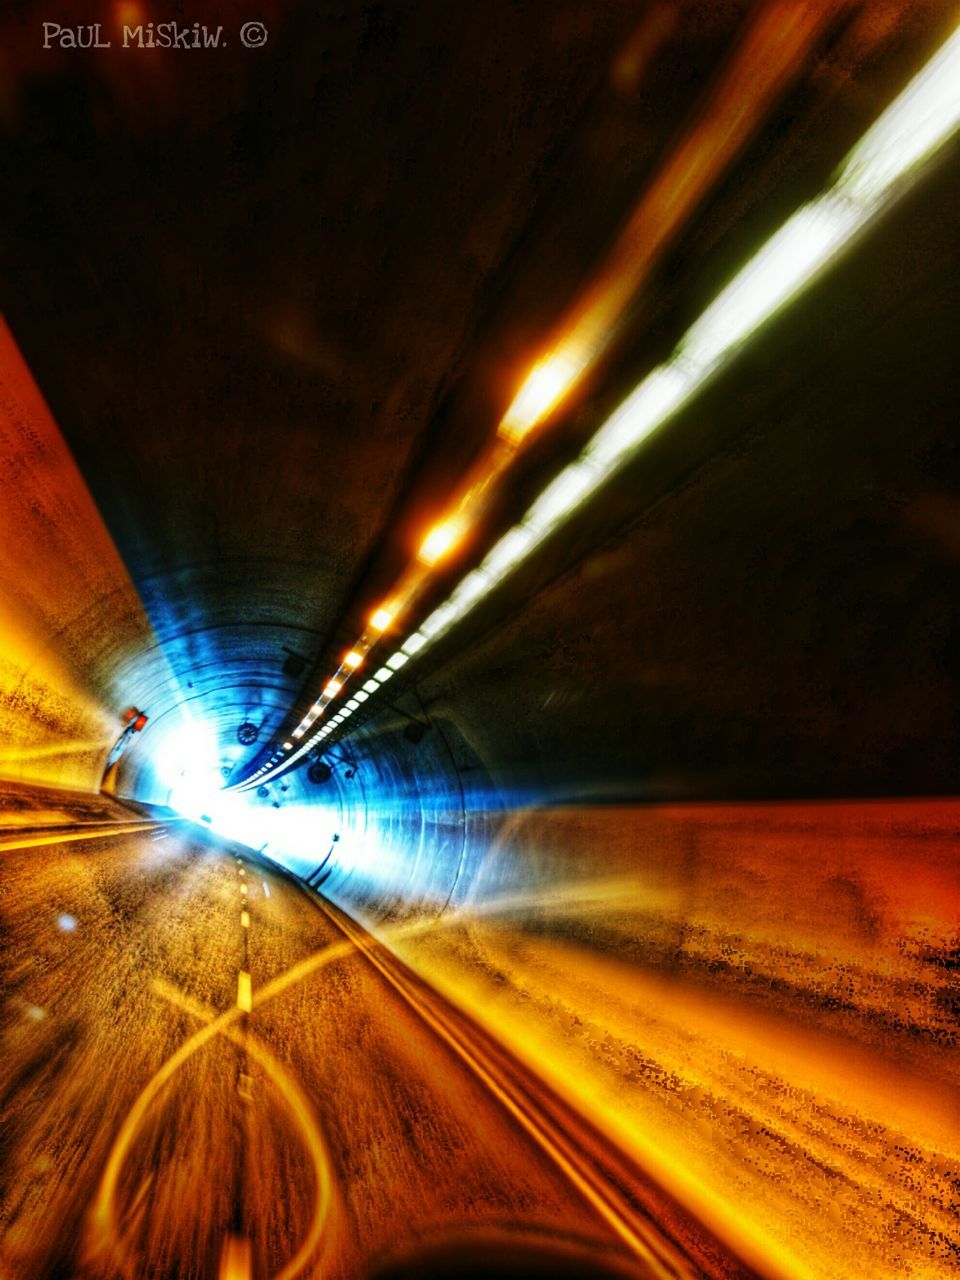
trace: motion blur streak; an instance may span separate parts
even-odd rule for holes
[[[549,358],[552,365],[566,366],[567,376],[557,383],[550,394],[527,407],[528,385],[524,386],[505,415],[500,429],[507,438],[519,441],[573,386],[614,337],[627,304],[643,284],[658,256],[758,127],[771,102],[801,66],[816,36],[845,7],[843,3],[777,3],[759,14],[725,76],[685,138],[680,141],[640,201],[596,277],[558,328],[557,348]]]
[[[308,1149],[313,1167],[316,1192],[315,1207],[307,1234],[296,1253],[276,1274],[275,1280],[294,1280],[311,1262],[320,1265],[316,1257],[321,1240],[325,1238],[326,1250],[332,1250],[333,1233],[328,1223],[331,1207],[332,1186],[330,1160],[325,1144],[310,1103],[295,1079],[247,1029],[238,1029],[233,1023],[220,1022],[220,1029],[259,1065],[294,1118]],[[203,1009],[158,979],[155,988],[158,993],[211,1025],[218,1021],[212,1011]]]
[[[959,1155],[960,1080],[956,1068],[951,972],[937,958],[954,954],[960,904],[953,833],[960,821],[960,804],[878,804],[537,811],[505,816],[473,882],[472,897],[442,929],[384,933],[399,954],[545,1075],[551,1085],[631,1150],[639,1162],[765,1275],[859,1277],[887,1273],[891,1258],[908,1274],[934,1278],[960,1256],[960,1236],[947,1189]],[[597,880],[577,863],[585,834],[604,850],[609,879]],[[520,857],[528,872],[523,882],[510,871]],[[637,849],[643,850],[643,875],[636,874]]]
[[[514,1132],[493,1098],[449,1052],[290,880],[264,867],[270,895],[252,889],[250,955],[257,980],[252,1017],[235,1008],[227,991],[241,951],[235,912],[236,861],[197,835],[184,832],[161,854],[130,837],[83,850],[5,856],[5,883],[16,890],[6,918],[17,925],[18,949],[5,948],[6,973],[46,1014],[39,1024],[24,1013],[6,1030],[2,1090],[16,1098],[14,1159],[5,1199],[4,1265],[25,1276],[78,1267],[79,1224],[91,1197],[90,1177],[102,1168],[80,1273],[93,1276],[215,1275],[229,1236],[251,1240],[254,1274],[289,1280],[302,1273],[349,1276],[403,1235],[401,1224],[421,1223],[424,1230],[497,1222],[503,1204],[524,1205],[527,1219],[547,1230],[614,1248],[599,1221],[538,1151]],[[71,906],[78,919],[77,933],[64,942],[49,931],[45,900]],[[150,923],[152,964],[144,966],[140,934],[112,924],[116,910]],[[128,1031],[120,1046],[98,1026],[98,1009],[112,1003]],[[62,1177],[56,1151],[89,1147],[83,1176]],[[371,1114],[371,1078],[391,1082],[380,1115]],[[67,1074],[60,1071],[62,1036],[77,1042]],[[423,1126],[441,1126],[444,1137],[426,1147],[417,1141]],[[42,974],[30,963],[31,952],[58,965]],[[25,1179],[34,1189],[29,1204],[17,1204]],[[383,1179],[391,1186],[390,1211],[381,1197]],[[443,1208],[424,1190],[441,1186]]]
[[[627,463],[635,450],[697,394],[755,331],[808,287],[881,214],[908,191],[923,163],[949,142],[960,122],[960,32],[958,28],[931,60],[892,103],[845,160],[833,184],[815,200],[799,209],[761,248],[683,336],[669,361],[650,372],[595,434],[581,457],[561,472],[480,565],[422,625],[427,638],[418,650],[442,635],[497,586],[501,575],[513,571],[561,524],[598,493],[613,472]],[[494,480],[508,463],[502,448],[491,470],[471,482],[455,508],[456,516],[432,529],[423,547],[437,543],[438,553],[420,557],[432,564],[479,516]],[[573,340],[572,353],[555,352],[534,370],[532,385],[521,391],[517,403],[537,406],[533,422],[567,389],[559,369],[583,370],[587,345],[581,334]],[[747,67],[770,65],[764,42],[771,42],[794,63],[817,27],[807,6],[788,7],[795,20],[785,30],[803,38],[795,48],[782,29],[759,23],[760,49],[748,43]],[[738,63],[733,76],[736,108],[729,121],[719,109],[716,134],[705,151],[713,163],[727,152],[722,139],[732,137],[742,144],[745,66]],[[404,613],[413,607],[427,578],[415,565],[392,593]],[[523,434],[516,406],[507,414],[507,437],[515,447]],[[667,185],[672,204],[689,183],[675,172]],[[319,733],[278,765],[283,769],[315,746]],[[614,277],[620,283],[630,275],[619,270]],[[751,69],[749,83],[763,85]],[[784,71],[774,57],[778,80]],[[514,539],[511,553],[504,554],[509,539]],[[277,770],[269,769],[259,776],[272,777]],[[612,334],[612,319],[602,327]],[[613,309],[622,311],[625,297]]]
[[[500,480],[527,434],[561,404],[615,336],[620,317],[669,241],[750,138],[778,92],[783,90],[826,23],[846,5],[783,1],[761,15],[751,27],[735,60],[688,133],[642,198],[605,263],[569,314],[558,323],[556,345],[534,366],[500,421],[495,442],[473,467],[448,507],[448,516],[428,533],[417,556],[390,593],[395,612],[404,618],[416,605],[431,578],[425,570],[447,555],[484,514]]]

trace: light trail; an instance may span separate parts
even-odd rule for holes
[[[754,21],[704,109],[694,119],[671,156],[641,198],[606,259],[559,324],[546,354],[537,360],[498,423],[493,441],[465,478],[443,516],[434,521],[413,560],[351,649],[352,654],[363,657],[401,617],[409,617],[431,579],[431,570],[469,537],[528,435],[565,401],[614,339],[620,319],[668,244],[752,137],[777,97],[799,72],[806,54],[838,10],[835,5],[799,0],[780,0]],[[277,759],[290,752],[325,711],[351,673],[351,664],[343,663],[291,733],[291,742],[278,737]],[[262,768],[256,777],[273,776]]]
[[[799,209],[739,272],[681,339],[670,359],[647,376],[593,436],[583,453],[551,482],[518,523],[457,586],[449,598],[413,633],[418,654],[454,627],[587,502],[632,458],[638,448],[693,400],[759,330],[806,289],[923,176],[924,164],[953,137],[960,119],[960,32],[956,31],[859,141],[842,163],[831,186],[815,200]],[[332,734],[352,712],[346,710],[296,748],[292,742],[277,750],[271,760],[230,788],[243,791],[276,777]],[[408,659],[405,641],[377,673],[371,693]],[[417,592],[414,586],[393,591],[390,616],[406,613]],[[297,725],[306,732],[324,712],[329,698]],[[334,681],[338,695],[349,674],[342,666]],[[372,643],[365,632],[353,649],[366,652]]]
[[[136,1280],[142,1273],[139,1262],[131,1257],[120,1230],[116,1205],[119,1183],[124,1166],[149,1113],[178,1071],[198,1052],[219,1035],[225,1035],[254,1058],[274,1084],[278,1094],[295,1121],[311,1161],[316,1186],[315,1205],[308,1231],[295,1255],[274,1275],[273,1280],[294,1280],[316,1256],[322,1243],[325,1249],[332,1247],[332,1237],[324,1232],[334,1199],[330,1160],[324,1139],[309,1102],[297,1082],[247,1028],[236,1024],[251,1011],[238,1006],[218,1015],[162,979],[156,979],[152,986],[159,996],[204,1023],[159,1069],[145,1087],[124,1120],[112,1146],[91,1215],[92,1234],[89,1249],[90,1258],[108,1258],[121,1268],[127,1280]]]
[[[448,1044],[505,1109],[543,1150],[591,1207],[621,1240],[640,1263],[659,1280],[695,1280],[696,1275],[687,1261],[664,1236],[633,1210],[619,1193],[592,1169],[584,1156],[568,1138],[526,1099],[511,1086],[502,1073],[477,1044],[469,1044],[439,1009],[436,1003],[418,995],[352,923],[330,909],[325,901],[318,899],[317,903],[327,916],[356,946],[441,1040]]]
[[[0,836],[0,853],[95,839],[107,839],[119,836],[157,830],[172,822],[187,821],[181,818],[164,819],[164,823],[149,822],[115,825],[105,825],[99,829],[87,831],[54,830],[47,834],[27,837],[15,836],[9,839]]]

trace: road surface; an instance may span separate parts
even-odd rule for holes
[[[104,831],[89,817],[56,830],[21,813],[16,828],[0,828],[0,964],[6,1013],[0,1062],[0,1269],[13,1280],[41,1277],[331,1277],[489,1273],[496,1262],[500,1274],[671,1274],[669,1261],[647,1260],[577,1177],[443,1033],[408,1000],[325,910],[277,868],[182,821],[157,822],[134,815]],[[553,1250],[553,1262],[530,1261],[543,1245]]]

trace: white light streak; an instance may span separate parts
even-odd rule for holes
[[[598,485],[603,477],[602,472],[588,459],[582,459],[567,466],[544,491],[525,515],[523,523],[529,528],[541,534],[551,529],[580,506]]]
[[[476,568],[362,688],[371,694],[414,654],[443,633],[491,590],[502,576],[524,561],[550,532],[598,490],[602,482],[628,460],[638,446],[675,414],[741,346],[830,266],[859,233],[913,184],[924,165],[960,127],[960,32],[959,28],[859,141],[841,165],[835,183],[817,199],[799,209],[746,264],[686,333],[669,361],[651,372],[596,432],[580,459],[564,469],[539,497],[518,525],[506,533]],[[556,405],[580,372],[577,362],[563,352],[563,362],[553,357],[534,369],[500,424],[502,433],[517,440]],[[379,609],[370,624],[382,630],[393,621],[388,611]],[[436,558],[457,541],[444,526],[445,541]],[[329,697],[340,689],[332,680],[324,691]]]
[[[424,647],[427,642],[426,636],[418,632],[414,632],[407,639],[401,647],[403,653],[409,656],[415,655],[418,651]]]

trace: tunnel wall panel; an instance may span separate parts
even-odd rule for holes
[[[99,788],[108,752],[121,729],[120,713],[130,693],[128,661],[152,649],[150,630],[137,596],[82,479],[8,329],[0,319],[0,687],[0,777],[89,791]]]
[[[859,1279],[866,1273],[937,1277],[960,1255],[960,1233],[947,1206],[960,1171],[959,989],[957,984],[960,803],[919,801],[834,804],[534,807],[472,816],[476,845],[464,860],[470,881],[442,900],[455,881],[453,853],[409,849],[413,869],[400,873],[401,852],[352,870],[342,865],[323,890],[367,925],[419,974],[478,1019],[765,1276]],[[378,850],[402,834],[382,836],[374,819]]]

